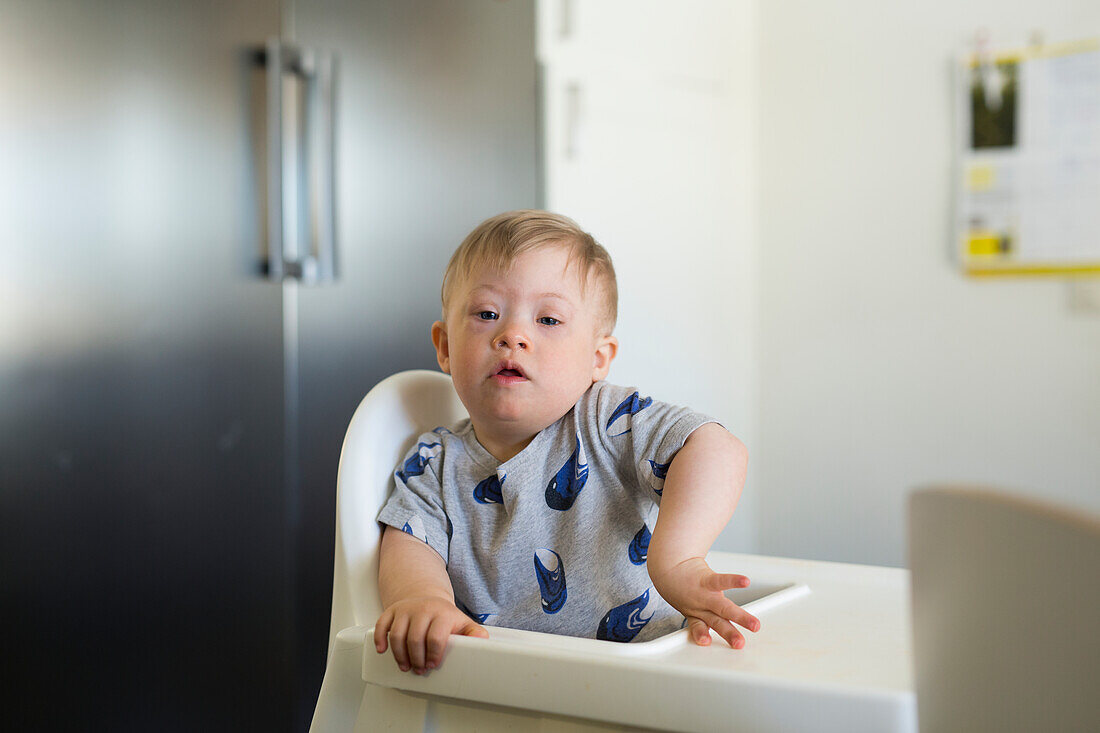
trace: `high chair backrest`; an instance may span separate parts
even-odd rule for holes
[[[440,426],[450,426],[467,416],[448,375],[425,370],[415,370],[395,374],[378,383],[363,399],[351,419],[342,448],[337,481],[337,515],[332,614],[330,632],[330,650],[335,635],[345,627],[372,625],[382,611],[377,587],[378,559],[381,531],[375,516],[393,488],[395,466],[420,434]]]

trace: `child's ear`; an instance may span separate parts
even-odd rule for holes
[[[597,343],[592,376],[593,382],[606,378],[610,368],[611,363],[617,354],[618,346],[618,339],[610,335],[601,338]]]
[[[441,369],[445,373],[450,374],[449,367],[449,347],[446,329],[446,324],[442,321],[436,321],[431,328],[431,337],[437,353],[437,361]]]

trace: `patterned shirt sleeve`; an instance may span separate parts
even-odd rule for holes
[[[451,533],[451,526],[443,506],[442,477],[443,446],[440,434],[426,433],[421,435],[394,471],[394,489],[378,514],[377,521],[401,530],[425,542],[441,556],[446,564],[449,560],[449,544]]]
[[[683,407],[656,401],[635,389],[603,384],[596,395],[596,418],[604,443],[616,457],[620,473],[635,479],[639,486],[652,491],[654,498],[659,504],[668,467],[691,433],[704,424],[717,421],[710,417]]]

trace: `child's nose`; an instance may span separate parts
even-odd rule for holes
[[[522,335],[502,335],[498,341],[497,346],[500,348],[527,349],[528,345],[527,341]]]
[[[501,348],[527,349],[529,345],[529,340],[522,330],[516,324],[508,323],[500,330],[496,338],[496,347]]]

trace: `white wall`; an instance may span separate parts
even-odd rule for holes
[[[754,451],[755,432],[756,224],[756,33],[754,0],[687,0],[673,5],[661,0],[542,0],[539,4],[539,55],[544,67],[543,101],[546,207],[575,218],[608,248],[615,262],[620,288],[619,353],[609,380],[635,386],[659,400],[688,405],[719,418]],[[747,489],[731,523],[714,547],[749,552],[755,547],[755,481],[751,459]],[[564,31],[560,11],[570,11]]]
[[[759,3],[761,253],[760,258],[759,427],[752,468],[757,497],[758,551],[769,554],[899,565],[905,562],[905,496],[913,487],[933,481],[982,481],[1100,512],[1100,312],[1069,308],[1069,285],[1058,279],[973,280],[962,277],[950,258],[952,135],[951,58],[980,26],[989,28],[993,43],[1020,45],[1037,29],[1051,42],[1100,35],[1100,1],[1080,0],[884,2],[880,0],[767,0]]]

